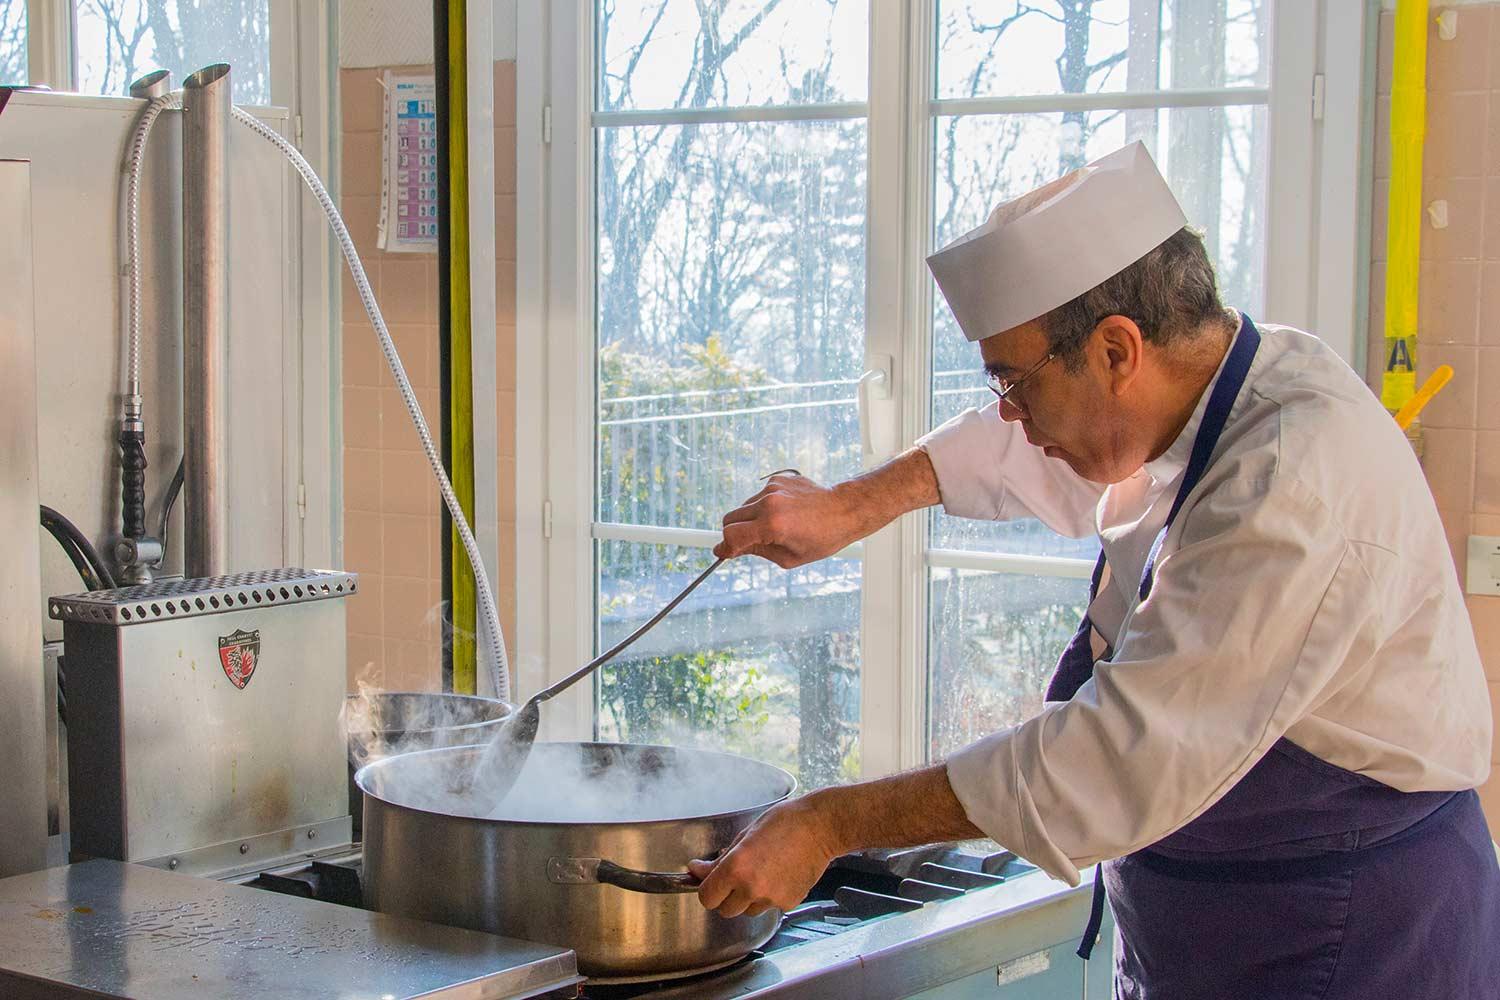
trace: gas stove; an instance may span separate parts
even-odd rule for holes
[[[1073,953],[1086,918],[1092,873],[1075,889],[1047,879],[1033,866],[990,843],[974,842],[856,853],[836,859],[802,904],[785,915],[774,938],[735,966],[692,978],[623,985],[582,984],[551,996],[599,1000],[832,996],[945,998],[1062,996],[1109,997],[1108,974],[1097,970],[1093,977]],[[239,880],[247,886],[350,906],[361,906],[361,860],[358,851],[263,872]]]

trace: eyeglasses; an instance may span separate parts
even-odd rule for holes
[[[1009,379],[990,374],[987,378],[986,385],[997,397],[1001,402],[1011,402],[1012,407],[1017,405],[1010,397],[1021,384],[1034,376],[1057,356],[1053,353],[1049,353],[1016,379]]]

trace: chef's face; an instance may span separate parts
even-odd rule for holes
[[[1134,378],[1121,379],[1122,366],[1132,371],[1138,366],[1140,349],[1139,332],[1129,320],[1130,331],[1106,328],[1117,316],[1100,322],[1084,346],[1081,359],[1068,360],[1061,357],[1036,367],[1050,352],[1048,338],[1036,320],[980,341],[980,349],[986,371],[993,380],[1016,382],[999,405],[1001,418],[1020,423],[1028,441],[1049,456],[1065,461],[1082,478],[1104,484],[1122,481],[1140,468],[1149,450],[1133,439],[1132,424],[1124,396]]]

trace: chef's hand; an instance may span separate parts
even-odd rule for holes
[[[770,909],[788,911],[801,902],[839,851],[824,818],[809,796],[776,805],[761,815],[717,861],[693,860],[688,869],[700,880],[699,897],[704,906],[726,917],[758,915]]]
[[[794,472],[775,473],[758,493],[723,518],[723,539],[713,550],[720,559],[756,554],[787,570],[822,559],[875,532],[905,512],[939,502],[936,476],[925,451],[913,447],[875,470],[830,488]]]
[[[748,554],[760,556],[787,569],[819,560],[835,553],[857,538],[853,519],[844,498],[833,488],[825,487],[795,472],[773,474],[759,492],[723,518],[723,540],[713,549],[716,557],[731,558]]]

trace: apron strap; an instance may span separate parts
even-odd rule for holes
[[[1182,482],[1163,527],[1156,537],[1143,572],[1139,594],[1142,601],[1149,596],[1154,580],[1154,567],[1162,542],[1188,496],[1201,480],[1226,425],[1234,403],[1247,378],[1260,341],[1259,331],[1248,316],[1242,314],[1242,326],[1232,344],[1221,373],[1211,392],[1200,429],[1196,435]]]
[[[1090,960],[1093,949],[1100,935],[1106,898],[1103,863],[1096,866],[1089,917],[1076,954],[1085,961]]]
[[[1092,639],[1093,625],[1086,612],[1077,629],[1060,657],[1047,686],[1044,698],[1046,702],[1065,701],[1070,700],[1080,687],[1092,677],[1094,661]],[[1090,605],[1098,594],[1106,563],[1105,556],[1101,550],[1093,571],[1088,600]]]

